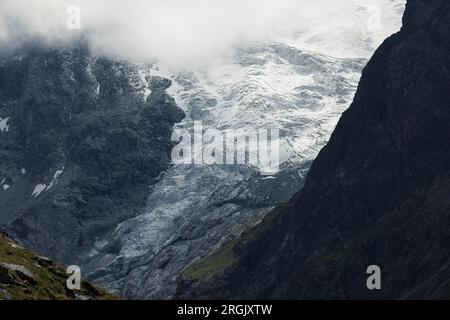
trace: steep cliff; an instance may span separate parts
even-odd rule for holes
[[[185,298],[358,298],[448,298],[450,294],[450,235],[450,35],[450,3],[446,0],[409,0],[405,14],[401,31],[388,39],[382,44],[364,70],[354,102],[341,119],[327,146],[322,150],[312,167],[304,187],[286,206],[276,209],[259,225],[214,254],[188,267],[179,280],[178,297]],[[382,273],[382,290],[371,291],[366,288],[367,268],[370,264],[380,266]]]
[[[0,207],[0,223],[8,225],[26,245],[46,255],[68,264],[81,264],[96,247],[96,240],[117,226],[119,222],[135,216],[146,202],[148,188],[169,165],[172,146],[171,137],[174,123],[181,121],[184,115],[175,102],[165,91],[170,85],[170,80],[149,76],[142,72],[138,65],[97,56],[84,45],[75,45],[62,48],[42,48],[34,46],[21,51],[22,55],[11,55],[0,60]]]

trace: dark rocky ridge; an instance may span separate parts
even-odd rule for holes
[[[285,206],[274,211],[261,224],[215,254],[188,268],[179,280],[178,298],[289,298],[296,299],[325,298],[450,298],[450,288],[450,125],[450,3],[446,0],[408,0],[402,30],[383,43],[365,69],[352,106],[342,117],[328,145],[323,149],[312,167],[303,190]],[[366,286],[368,265],[380,265],[382,272],[382,291],[369,291]]]
[[[139,208],[145,204],[148,188],[170,164],[171,138],[174,123],[181,121],[185,115],[165,92],[171,81],[160,78],[146,78],[141,74],[137,65],[95,56],[83,45],[62,48],[34,48],[21,55],[16,55],[0,60],[0,119],[8,119],[9,130],[0,132],[0,222],[9,226],[26,245],[46,255],[68,264],[81,263],[86,253],[94,247],[95,240],[111,230],[120,222],[137,214]],[[39,185],[46,187],[39,194]]]

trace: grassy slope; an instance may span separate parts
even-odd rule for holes
[[[181,280],[196,283],[192,285],[206,285],[210,282],[223,275],[224,272],[239,262],[239,256],[236,252],[235,246],[250,243],[259,237],[257,236],[265,232],[270,225],[280,214],[287,204],[273,210],[265,217],[261,223],[252,228],[251,228],[224,246],[214,253],[203,258],[187,267],[181,276]]]
[[[12,264],[22,266],[32,273],[34,281],[28,280],[15,271],[9,271],[9,278],[14,279],[12,283],[2,283],[0,280],[0,299],[27,300],[50,300],[54,299],[61,300],[71,300],[83,298],[96,300],[100,299],[104,300],[117,299],[117,297],[101,289],[97,288],[86,281],[82,281],[81,290],[75,292],[67,289],[66,285],[67,275],[64,268],[53,261],[39,260],[39,255],[22,247],[9,238],[4,234],[0,232],[0,264]]]

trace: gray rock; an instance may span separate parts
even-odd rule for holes
[[[9,272],[9,268],[6,267],[1,264],[0,265],[0,283],[3,284],[13,284],[14,282],[14,278]]]
[[[34,257],[31,258],[40,266],[43,267],[48,267],[54,264],[54,261],[46,257],[40,256],[36,256]]]
[[[20,279],[28,282],[32,284],[36,284],[37,282],[33,274],[25,267],[21,265],[3,263],[1,265],[0,263],[0,268],[4,268],[10,272],[8,273],[15,272]]]
[[[86,301],[93,300],[92,297],[91,297],[84,295],[75,293],[74,296],[74,300],[82,301]]]

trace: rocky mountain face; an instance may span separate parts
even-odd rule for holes
[[[96,240],[112,230],[122,221],[136,215],[145,204],[149,188],[170,164],[172,126],[183,119],[184,113],[165,91],[171,84],[169,80],[156,77],[147,77],[140,71],[140,66],[130,63],[96,56],[84,44],[61,48],[41,48],[36,46],[0,60],[0,181],[0,223],[7,225],[25,245],[67,264],[83,264],[95,246]]]
[[[385,41],[377,51],[365,69],[352,105],[343,115],[329,142],[314,162],[303,188],[289,203],[274,210],[260,224],[212,254],[187,268],[178,280],[178,297],[183,298],[387,298],[448,298],[450,291],[449,229],[450,225],[450,143],[450,4],[445,0],[408,0],[402,30]],[[367,269],[371,265],[380,266],[382,274],[382,290],[371,291],[366,287]]]
[[[66,271],[62,266],[47,258],[39,255],[25,248],[0,228],[0,300],[92,300],[115,300],[117,297],[103,290],[98,288],[86,281],[81,281],[80,290],[71,290],[67,288],[67,280],[70,275]]]

